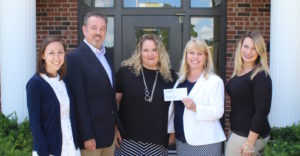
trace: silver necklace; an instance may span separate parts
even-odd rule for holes
[[[145,88],[145,101],[148,101],[150,104],[152,102],[153,96],[154,91],[156,86],[158,74],[158,71],[156,71],[156,75],[155,80],[153,84],[151,95],[150,97],[149,92],[147,85],[146,84],[144,73],[143,71],[143,67],[141,71],[142,72],[143,80]]]

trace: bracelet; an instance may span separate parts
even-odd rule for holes
[[[254,153],[256,151],[254,147],[250,147],[248,143],[245,143],[243,146],[244,150],[250,153]]]

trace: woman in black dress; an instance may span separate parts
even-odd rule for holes
[[[256,32],[246,32],[239,41],[235,56],[235,65],[233,74],[226,87],[226,90],[231,99],[231,111],[230,115],[231,129],[231,134],[228,141],[225,153],[226,156],[239,156],[241,155],[246,156],[259,155],[259,151],[264,147],[264,143],[268,142],[270,131],[270,126],[267,118],[270,111],[271,104],[272,86],[271,78],[270,77],[265,43],[262,35]]]
[[[116,80],[117,78],[117,102],[119,105],[119,115],[124,128],[121,132],[122,140],[120,138],[116,143],[115,155],[167,155],[168,137],[167,131],[169,102],[164,102],[163,89],[170,88],[173,86],[173,79],[175,79],[175,74],[171,69],[168,53],[166,51],[165,47],[159,37],[153,34],[145,34],[140,39],[132,56],[127,60],[123,61],[121,67],[117,73]]]

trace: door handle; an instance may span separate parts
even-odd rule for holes
[[[175,16],[177,16],[180,24],[184,23],[183,22],[183,17],[186,15],[185,12],[179,12],[175,13]]]
[[[183,20],[185,19],[183,19],[186,14],[185,12],[178,12],[174,14],[174,15],[178,17],[179,24],[181,25],[181,31],[182,33],[184,29],[183,28]]]

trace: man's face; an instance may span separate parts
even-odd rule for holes
[[[92,45],[98,49],[100,49],[101,46],[105,39],[107,28],[107,24],[103,18],[94,16],[90,16],[92,17],[89,17],[86,24],[82,26],[84,36],[88,43]]]

